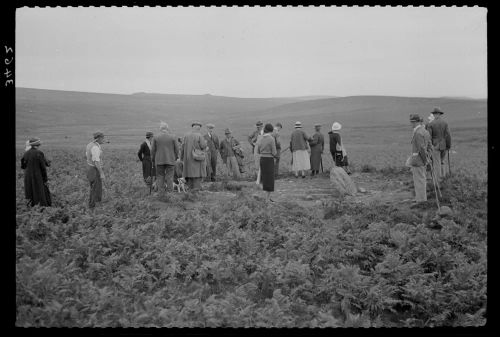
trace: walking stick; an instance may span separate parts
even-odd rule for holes
[[[448,164],[449,174],[451,177],[451,169],[450,154],[450,149],[448,149],[447,152],[448,160]]]
[[[153,176],[152,175],[154,166],[152,162],[152,164],[150,174],[150,178],[149,191],[149,195],[151,195],[152,191],[153,180]]]
[[[321,156],[320,161],[321,172],[324,173],[322,161],[322,157]]]
[[[434,171],[433,162],[434,161],[430,160],[431,166],[431,176],[433,183],[436,198],[437,208],[438,206],[438,211],[440,211],[440,206],[439,202],[438,191],[437,193],[438,188],[436,188],[437,183],[435,178]],[[432,159],[430,158],[428,157],[428,159]],[[440,195],[440,190],[439,193]]]

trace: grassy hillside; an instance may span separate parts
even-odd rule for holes
[[[113,146],[131,146],[141,141],[146,130],[156,131],[160,120],[167,121],[176,134],[181,135],[189,130],[191,121],[198,120],[204,123],[211,122],[216,124],[218,134],[222,136],[224,128],[230,127],[238,139],[245,142],[245,136],[252,130],[257,119],[274,123],[279,121],[284,125],[283,138],[287,141],[296,120],[301,120],[307,132],[312,132],[314,123],[322,123],[325,134],[334,120],[342,123],[346,141],[360,145],[374,143],[374,136],[380,144],[407,142],[408,130],[408,117],[411,112],[427,116],[434,106],[440,106],[446,113],[445,117],[452,130],[462,129],[471,136],[486,138],[487,112],[487,101],[457,98],[431,98],[376,96],[362,96],[319,98],[312,96],[292,98],[239,98],[205,95],[176,95],[137,93],[130,95],[104,94],[16,88],[16,123],[17,145],[21,146],[26,138],[32,135],[40,136],[48,146],[58,146],[63,139],[66,146],[79,146],[87,141],[95,129],[100,129],[111,135]],[[480,128],[472,132],[470,128]]]

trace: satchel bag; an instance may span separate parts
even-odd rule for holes
[[[206,159],[206,155],[204,151],[199,149],[194,148],[192,153],[194,160],[199,161],[204,161]]]

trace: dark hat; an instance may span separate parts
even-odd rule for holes
[[[30,146],[34,146],[41,145],[41,140],[39,138],[33,137],[35,138],[30,138],[29,143]]]
[[[96,139],[102,137],[104,137],[104,134],[102,132],[98,131],[93,133],[93,138]]]
[[[228,128],[225,129],[225,134],[230,134],[231,132],[232,131]]]
[[[153,132],[147,132],[146,134],[146,138],[154,137],[153,136]]]
[[[256,122],[256,126],[262,126],[263,124],[263,122],[259,120],[259,121]]]
[[[421,117],[417,114],[410,114],[410,122],[419,122],[421,121]]]
[[[278,127],[282,128],[282,124],[279,122],[274,125],[277,127]]]
[[[434,107],[433,111],[430,112],[433,114],[444,114],[444,112],[438,107]]]
[[[264,126],[264,133],[268,133],[273,132],[274,128],[272,124],[268,123]]]
[[[199,125],[201,128],[202,124],[200,122],[196,121],[195,120],[192,124],[192,128],[194,125]]]

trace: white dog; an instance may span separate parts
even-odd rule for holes
[[[186,189],[186,182],[185,178],[178,178],[178,183],[177,185],[174,181],[173,184],[173,188],[174,192],[176,190],[180,193],[181,191],[185,193],[187,192]],[[157,181],[154,181],[153,184],[152,189],[155,191],[157,191]],[[165,188],[167,188],[166,182],[165,184]]]
[[[178,178],[178,183],[177,185],[174,181],[173,186],[174,192],[177,188],[178,193],[179,192],[180,194],[181,190],[185,193],[186,193],[186,188],[185,184],[186,182],[185,178],[184,178],[180,177],[182,178]]]

